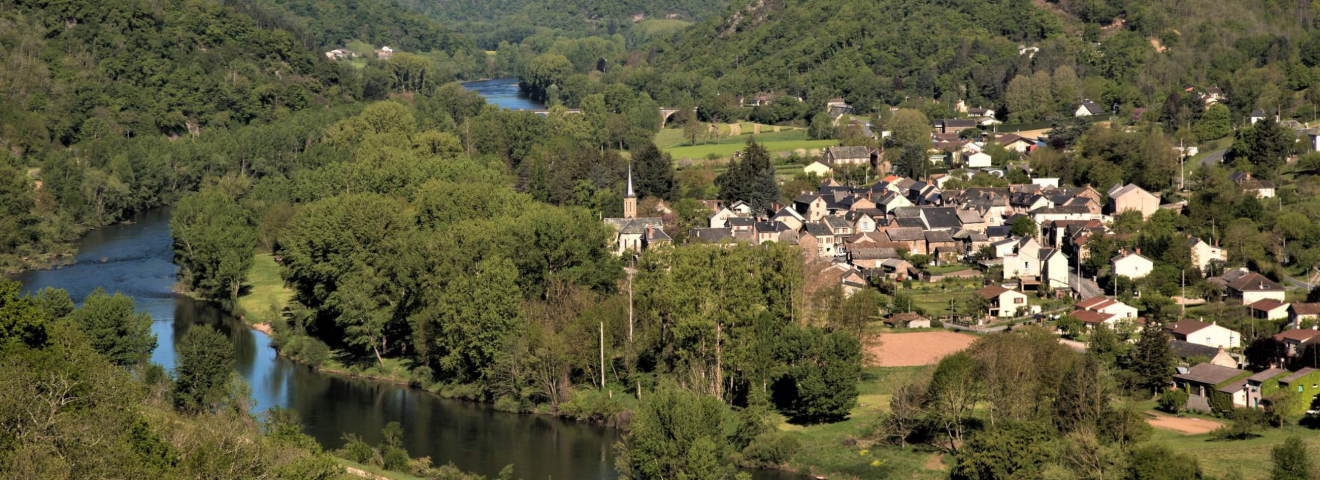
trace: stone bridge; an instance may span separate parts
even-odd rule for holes
[[[670,107],[661,107],[658,109],[661,119],[661,128],[664,128],[669,118],[674,114],[682,110],[680,108]],[[529,110],[519,110],[522,111],[526,111],[545,117],[549,115],[549,109],[533,109]],[[580,114],[582,113],[581,109],[567,109],[567,114]],[[696,110],[694,106],[694,114]]]

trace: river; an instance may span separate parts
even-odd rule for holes
[[[517,78],[508,77],[496,79],[468,82],[461,84],[464,88],[480,94],[484,97],[488,103],[507,109],[520,110],[537,110],[545,108],[544,104],[531,99],[519,90]]]
[[[64,288],[78,302],[98,287],[134,297],[138,309],[151,314],[158,345],[150,360],[171,369],[174,364],[175,342],[192,324],[210,324],[227,334],[235,349],[236,369],[250,385],[257,412],[275,406],[290,408],[300,413],[307,432],[329,449],[341,447],[343,433],[353,433],[373,444],[380,442],[380,431],[387,422],[400,421],[405,431],[404,445],[413,457],[429,456],[435,464],[453,463],[461,469],[493,477],[506,465],[513,464],[516,479],[615,480],[613,444],[618,440],[619,431],[550,417],[501,413],[483,404],[443,399],[427,392],[392,384],[319,373],[277,356],[267,336],[251,329],[213,304],[172,293],[176,281],[167,208],[134,215],[131,221],[91,231],[80,241],[74,262],[56,269],[27,271],[12,278],[23,282],[28,293],[47,287]],[[799,478],[776,472],[752,472],[758,480]]]

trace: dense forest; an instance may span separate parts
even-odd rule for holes
[[[461,0],[401,0],[399,3],[410,9],[424,14],[463,33],[487,50],[495,50],[501,41],[517,44],[531,37],[545,38],[550,35],[574,38],[623,34],[632,38],[644,39],[658,32],[671,31],[719,12],[725,5],[725,1],[678,0],[646,1],[632,0],[603,2],[582,0],[557,0],[541,1],[519,0],[485,1]]]
[[[372,446],[353,436],[340,451],[324,451],[316,441],[302,432],[297,413],[276,407],[259,414],[252,413],[251,389],[234,370],[233,346],[226,335],[206,324],[192,325],[183,332],[175,348],[177,364],[172,372],[147,361],[157,346],[150,315],[135,311],[134,299],[117,293],[110,295],[98,288],[76,306],[66,291],[49,288],[20,297],[21,285],[11,281],[0,282],[0,427],[0,476],[7,478],[221,478],[360,479],[346,471],[341,458],[380,469],[449,480],[483,480],[482,476],[467,474],[450,465],[432,466],[429,459],[412,459],[399,442],[401,426],[394,422],[385,427],[383,443]]]

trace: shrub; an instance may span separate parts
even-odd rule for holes
[[[360,438],[355,435],[346,432],[342,437],[345,441],[345,445],[337,454],[353,462],[366,465],[371,463],[374,459],[375,455],[375,449]]]
[[[322,366],[330,357],[330,349],[328,345],[318,339],[308,337],[303,343],[302,351],[299,357],[300,361],[314,368]]]
[[[606,424],[613,422],[615,416],[625,409],[619,401],[608,396],[597,393],[576,393],[570,401],[564,402],[559,405],[560,413],[575,420]]]
[[[517,399],[510,395],[502,395],[494,402],[494,409],[502,411],[516,413],[523,413],[529,410],[529,408],[526,403]]]
[[[759,436],[750,443],[743,451],[743,466],[758,468],[768,468],[786,464],[800,448],[800,443],[796,438],[783,432],[771,432]]]
[[[1184,407],[1188,399],[1188,394],[1185,390],[1179,389],[1165,391],[1159,398],[1157,408],[1162,411],[1173,414],[1179,413]]]
[[[1256,432],[1264,423],[1264,413],[1254,409],[1240,408],[1228,413],[1234,418],[1230,424],[1222,426],[1211,432],[1211,439],[1217,441],[1244,440],[1260,436]]]

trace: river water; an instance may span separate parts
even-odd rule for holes
[[[429,456],[435,464],[453,463],[463,470],[494,477],[505,465],[514,464],[515,477],[530,480],[613,480],[614,444],[619,438],[619,431],[543,416],[519,415],[495,411],[487,405],[443,399],[427,392],[391,384],[318,373],[277,356],[267,336],[253,330],[214,305],[172,293],[176,281],[167,208],[137,214],[128,222],[91,231],[79,243],[79,251],[73,263],[56,269],[28,271],[14,277],[30,292],[47,287],[64,288],[78,302],[98,287],[134,297],[138,309],[150,313],[159,344],[150,360],[171,369],[174,365],[175,342],[192,324],[210,324],[229,336],[235,350],[236,369],[250,385],[257,412],[276,405],[298,411],[308,432],[327,448],[340,448],[343,433],[353,433],[373,444],[380,442],[380,431],[388,422],[398,421],[405,427],[404,445],[413,457]],[[757,480],[799,478],[776,472],[752,472]]]
[[[486,98],[487,103],[493,104],[502,108],[517,110],[537,110],[546,108],[543,103],[532,100],[519,90],[517,78],[508,77],[496,79],[468,82],[461,84],[464,88],[480,94]]]

